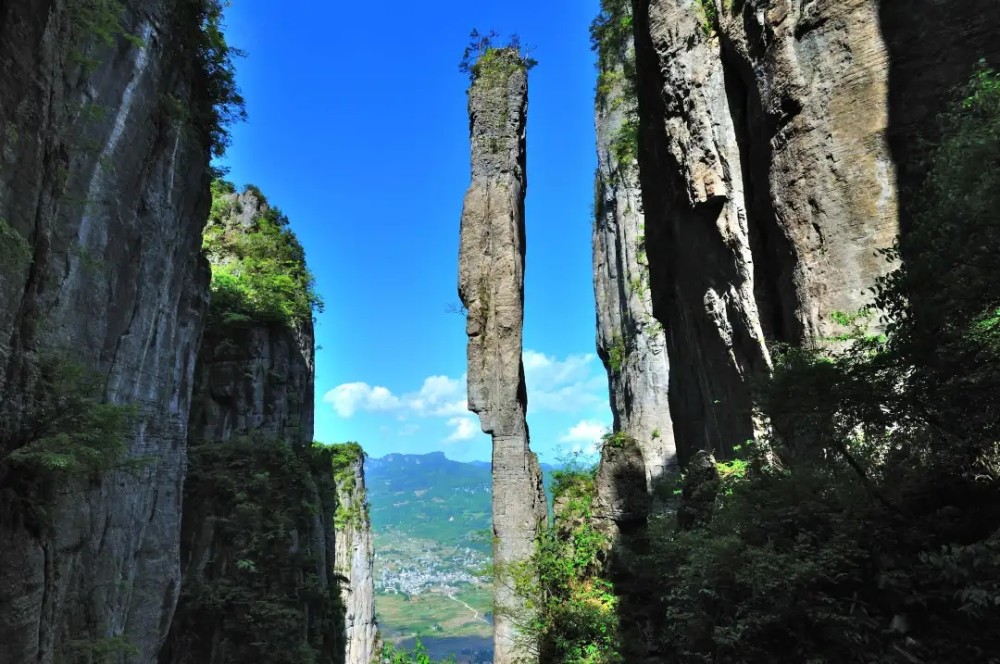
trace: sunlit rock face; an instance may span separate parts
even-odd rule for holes
[[[917,186],[921,171],[917,138],[935,136],[934,118],[981,57],[993,62],[1000,54],[992,39],[998,19],[988,2],[846,0],[842,2],[692,2],[677,0],[640,0],[633,3],[639,123],[638,158],[653,311],[664,327],[670,363],[669,393],[675,443],[682,461],[701,448],[725,455],[754,434],[752,384],[769,374],[773,343],[818,344],[839,331],[830,314],[856,311],[870,301],[869,287],[891,267],[876,251],[889,246],[907,222],[907,194]]]
[[[206,128],[193,125],[211,103],[191,91],[201,79],[193,45],[199,21],[181,2],[127,0],[120,5],[56,0],[1,3],[0,17],[0,247],[0,464],[14,450],[30,443],[50,415],[41,414],[43,367],[93,374],[101,399],[134,406],[137,416],[127,435],[126,453],[117,469],[58,483],[43,515],[32,502],[14,498],[39,478],[5,465],[0,477],[3,506],[0,531],[0,659],[12,662],[72,661],[89,647],[129,654],[137,662],[152,662],[167,632],[180,584],[178,556],[181,492],[192,378],[206,301],[207,272],[199,256],[201,230],[209,209],[209,142]]]
[[[524,230],[525,162],[525,141],[527,98],[527,75],[515,49],[498,51],[492,67],[480,70],[469,90],[472,150],[472,181],[465,198],[461,222],[459,289],[461,299],[467,310],[468,397],[470,409],[479,415],[483,431],[493,436],[493,503],[494,561],[498,571],[496,576],[495,662],[504,664],[531,660],[530,648],[519,636],[515,619],[524,619],[527,609],[502,571],[511,562],[524,561],[532,555],[536,535],[548,517],[537,456],[530,451],[528,429],[525,418],[527,401],[522,360],[525,236]]]
[[[637,104],[634,80],[634,51],[630,32],[621,31],[599,42],[599,78],[595,117],[598,161],[595,186],[593,254],[598,352],[608,373],[610,403],[614,420],[614,441],[604,449],[596,480],[595,516],[615,531],[620,523],[640,521],[646,517],[654,484],[677,471],[678,461],[668,396],[670,365],[663,326],[653,317],[643,209],[635,147]],[[608,16],[609,23],[622,24],[623,16]]]
[[[350,518],[339,520],[335,532],[335,555],[334,572],[341,577],[339,591],[344,613],[344,632],[345,636],[344,659],[345,664],[371,664],[379,651],[379,638],[375,610],[374,581],[374,542],[368,510],[363,457],[359,455],[337,480],[338,505],[347,506]]]

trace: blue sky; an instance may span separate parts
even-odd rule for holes
[[[304,246],[326,308],[317,325],[316,439],[328,442],[356,440],[373,456],[441,450],[455,460],[490,459],[490,442],[465,408],[465,338],[463,317],[447,310],[457,303],[457,251],[462,200],[469,181],[469,146],[465,91],[468,79],[456,68],[472,28],[519,34],[540,64],[531,72],[529,98],[525,355],[532,447],[548,462],[575,446],[587,447],[610,421],[605,373],[594,353],[595,328],[591,268],[592,181],[595,162],[593,118],[594,58],[589,48],[588,25],[599,9],[597,0],[537,0],[344,3],[298,0],[235,0],[227,15],[229,41],[248,53],[236,64],[250,119],[233,129],[233,143],[225,160],[235,184],[256,183],[287,215]]]

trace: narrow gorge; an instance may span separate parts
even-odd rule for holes
[[[421,34],[404,61],[358,28],[372,8],[229,3],[224,0],[0,0],[0,664],[431,664],[423,638],[464,663],[496,664],[842,664],[1000,664],[1000,230],[1000,0],[601,0],[573,11],[512,0],[488,9],[384,6],[375,30]],[[468,87],[435,75],[459,28],[484,18],[525,24],[533,46],[474,31],[459,68]],[[463,318],[425,315],[444,287],[453,298],[456,271]],[[229,37],[262,51],[247,63]],[[593,105],[579,103],[579,80],[594,87]],[[262,109],[260,124],[244,123],[252,99]]]

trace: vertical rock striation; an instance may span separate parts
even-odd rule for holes
[[[670,400],[677,446],[682,459],[703,448],[723,455],[754,434],[752,383],[769,375],[771,344],[815,345],[837,331],[832,312],[854,312],[869,302],[868,288],[891,267],[875,251],[888,246],[906,222],[905,195],[920,181],[919,139],[935,136],[934,118],[980,57],[994,63],[1000,52],[989,35],[996,27],[994,7],[986,1],[927,0],[918,4],[870,0],[827,2],[686,0],[633,0],[639,118],[638,155],[654,315],[664,324],[671,361]]]
[[[635,2],[636,65],[639,102],[638,151],[654,312],[665,328],[671,363],[670,399],[677,445],[684,457],[699,449],[725,450],[751,436],[749,381],[755,374],[766,373],[770,364],[756,299],[754,264],[740,149],[726,91],[726,76],[716,43],[706,36],[694,3],[669,0],[646,2]]]
[[[624,1],[605,2],[604,11],[591,29],[600,63],[595,123],[597,134],[598,168],[596,173],[593,239],[594,283],[597,317],[597,347],[608,374],[614,433],[602,451],[602,461],[596,478],[597,496],[595,514],[618,522],[643,519],[649,491],[658,479],[677,470],[677,455],[669,406],[669,363],[663,326],[653,317],[642,203],[634,145],[637,122],[630,6]]]
[[[683,528],[707,519],[718,484],[714,462],[757,434],[754,387],[769,379],[775,345],[818,346],[840,331],[833,312],[851,313],[870,303],[869,288],[892,267],[876,253],[912,224],[924,167],[921,153],[941,129],[936,118],[979,60],[1000,66],[1000,44],[993,38],[1000,24],[995,2],[988,0],[842,0],[605,0],[592,32],[599,55],[597,130],[599,167],[595,197],[595,276],[599,347],[609,371],[616,432],[607,445],[597,479],[597,508],[612,516],[641,518],[641,478],[636,477],[637,455],[629,450],[629,437],[638,441],[647,474],[651,470],[641,428],[629,432],[628,407],[667,392],[676,453],[688,472],[678,517]],[[635,570],[614,569],[628,661],[662,661],[661,653],[647,651],[660,616],[649,615],[648,588],[637,587]],[[666,331],[662,381],[656,381],[635,323],[643,315],[643,265],[634,227],[643,220],[652,312]],[[628,85],[632,80],[628,40],[633,40],[638,129],[631,128]],[[641,528],[618,542],[617,552],[643,543]],[[780,436],[794,413],[767,413]],[[627,177],[631,155],[638,155],[638,193]],[[646,384],[630,383],[631,361],[637,361]],[[797,455],[804,445],[788,436],[782,453]]]
[[[207,273],[199,256],[200,234],[208,209],[213,110],[199,48],[203,16],[197,4],[156,0],[105,2],[56,1],[0,3],[0,321],[0,658],[12,662],[86,661],[96,651],[138,662],[152,662],[166,634],[179,588],[178,550],[184,454],[192,379],[206,299]],[[107,416],[118,404],[134,412],[120,450],[99,449],[107,440],[79,427],[81,421],[107,432]],[[70,403],[84,410],[66,413]]]
[[[340,577],[340,598],[344,608],[345,664],[370,664],[375,661],[379,643],[375,613],[374,582],[374,544],[367,504],[364,469],[364,454],[359,446],[347,444],[338,447],[340,451],[335,458],[334,466],[338,505],[336,515],[334,573]]]
[[[532,659],[532,645],[524,643],[516,625],[528,612],[524,600],[515,593],[509,571],[511,564],[527,560],[534,551],[535,537],[548,516],[538,458],[530,451],[526,413],[527,401],[522,360],[523,292],[525,245],[524,220],[527,75],[525,63],[515,48],[487,49],[474,68],[472,84],[468,92],[472,148],[472,181],[465,198],[461,224],[459,268],[459,295],[467,311],[469,408],[480,416],[482,430],[493,437],[493,514],[496,605],[494,645],[495,663],[504,664]]]
[[[334,454],[329,448],[313,447],[314,348],[311,283],[301,248],[287,227],[287,220],[252,186],[239,193],[229,183],[217,182],[205,243],[213,268],[211,312],[198,359],[190,431],[189,473],[185,487],[182,538],[183,587],[171,633],[160,659],[163,664],[205,664],[240,661],[309,662],[343,663],[343,612],[334,573],[335,545],[333,526],[337,503]]]

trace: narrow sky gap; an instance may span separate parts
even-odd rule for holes
[[[441,450],[457,460],[489,460],[490,443],[464,408],[465,335],[463,318],[447,310],[457,302],[457,243],[462,197],[469,180],[469,150],[465,92],[467,78],[457,67],[471,28],[519,34],[540,64],[531,73],[529,93],[526,306],[525,339],[532,446],[544,461],[552,462],[610,424],[605,372],[594,352],[594,306],[591,282],[591,193],[595,160],[592,104],[595,76],[587,29],[599,3],[559,0],[542,6],[524,1],[478,4],[448,1],[431,6],[405,7],[381,17],[375,32],[365,7],[240,0],[227,11],[228,40],[248,53],[238,64],[238,81],[247,100],[249,121],[234,128],[233,143],[225,161],[232,182],[258,184],[287,215],[303,244],[328,309],[318,319],[316,438],[325,441],[357,440],[371,456]],[[422,396],[448,400],[431,405],[414,402]]]

